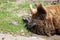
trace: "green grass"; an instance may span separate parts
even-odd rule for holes
[[[14,2],[17,0],[0,0],[0,3],[6,3],[7,1]]]
[[[16,33],[16,32],[21,30],[22,29],[26,30],[24,29],[25,27],[25,25],[22,20],[22,17],[19,18],[19,17],[11,15],[14,13],[10,12],[5,12],[7,11],[3,12],[5,11],[0,11],[0,31],[7,32],[11,32]],[[11,22],[12,20],[17,22],[19,25],[13,25]]]
[[[0,4],[0,32],[7,32],[15,34],[18,32],[19,32],[23,29],[25,33],[28,32],[25,27],[25,23],[23,22],[22,17],[19,17],[15,14],[18,14],[17,11],[18,11],[25,7],[25,8],[29,9],[28,8],[29,4],[26,4],[26,7],[25,6],[24,4],[21,4],[21,6],[19,5],[20,6],[15,6],[11,3],[2,3],[4,4]],[[12,24],[12,21],[14,21],[18,23],[18,25],[16,25]],[[8,12],[7,7],[8,9],[11,8],[11,11],[9,11]],[[16,8],[17,7],[19,8]],[[6,10],[7,10],[7,11],[6,12]],[[15,12],[16,10],[16,13]]]

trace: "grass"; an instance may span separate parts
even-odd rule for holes
[[[19,14],[16,12],[22,9],[22,8],[26,8],[28,9],[29,4],[27,2],[26,7],[25,6],[24,4],[20,4],[19,6],[16,6],[11,3],[2,3],[4,4],[0,4],[0,32],[7,32],[15,34],[18,32],[19,32],[23,29],[25,33],[28,32],[25,27],[25,25],[22,19],[22,17],[19,17],[15,14]],[[18,25],[14,25],[12,22],[14,21],[18,23]],[[18,8],[17,9],[17,7],[18,7]]]
[[[23,22],[21,16],[20,18],[16,16],[11,15],[14,13],[10,12],[5,12],[7,11],[3,12],[5,11],[0,11],[0,31],[6,32],[10,32],[17,33],[17,31],[19,31],[24,28],[25,25]],[[20,25],[14,25],[10,22],[15,21]],[[26,29],[24,29],[24,30],[25,30]]]
[[[7,1],[14,2],[17,0],[0,0],[0,3],[7,3]]]

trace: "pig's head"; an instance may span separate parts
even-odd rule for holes
[[[46,35],[50,36],[51,35],[50,31],[51,32],[48,26],[47,20],[46,19],[47,15],[47,11],[45,7],[41,4],[37,5],[37,8],[34,9],[32,6],[33,5],[30,5],[30,9],[32,16],[26,17],[24,20],[25,24],[26,22],[27,29],[28,29],[34,33],[39,34]]]

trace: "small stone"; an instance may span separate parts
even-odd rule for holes
[[[21,35],[25,35],[23,28],[21,31]]]
[[[11,25],[12,24],[17,26],[18,24],[19,23],[15,21],[11,21]]]
[[[22,33],[25,31],[22,29],[21,32]]]
[[[2,38],[2,40],[6,39],[4,38]]]

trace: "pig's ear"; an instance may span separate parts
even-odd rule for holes
[[[40,3],[37,7],[38,14],[39,13],[46,14],[47,12],[46,7],[45,7],[41,4]]]
[[[30,8],[31,14],[36,14],[37,13],[37,9],[34,9],[30,3]]]

